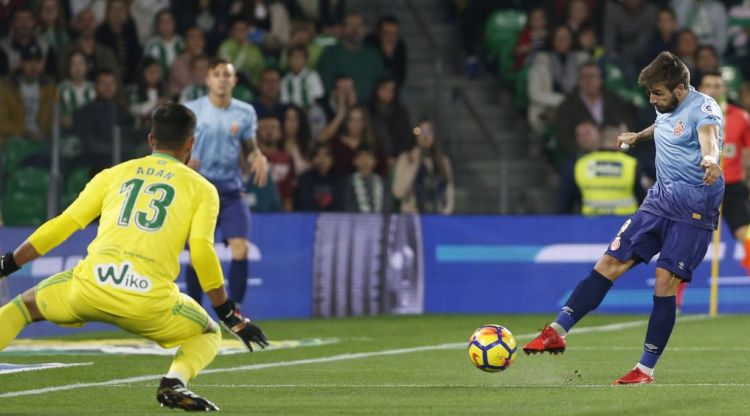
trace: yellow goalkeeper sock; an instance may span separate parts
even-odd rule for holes
[[[12,341],[16,338],[23,328],[25,328],[31,321],[29,312],[19,295],[10,302],[0,308],[0,350],[3,350]]]
[[[219,330],[212,332],[202,334],[189,339],[181,345],[169,370],[167,377],[179,379],[186,385],[191,380],[214,359],[219,349],[221,338],[221,334]]]

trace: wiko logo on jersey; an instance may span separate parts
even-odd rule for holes
[[[95,265],[95,273],[98,283],[102,285],[107,285],[122,289],[140,292],[148,292],[152,286],[151,280],[147,277],[139,275],[135,272],[131,263],[126,261],[119,265],[113,264]]]

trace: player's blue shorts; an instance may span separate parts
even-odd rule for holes
[[[693,270],[698,267],[705,256],[711,237],[712,231],[685,223],[661,217],[639,209],[631,218],[626,221],[610,244],[606,254],[624,262],[634,257],[638,262],[648,263],[656,254],[660,253],[656,266],[668,270],[684,281],[691,281]]]
[[[219,192],[220,202],[220,209],[217,223],[217,227],[221,232],[222,239],[239,238],[249,239],[250,225],[250,220],[249,209],[244,202],[240,191],[231,191],[229,192]]]

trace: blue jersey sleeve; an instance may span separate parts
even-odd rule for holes
[[[701,104],[699,108],[694,111],[695,123],[697,128],[698,128],[704,125],[714,125],[720,128],[722,127],[723,117],[720,107],[713,98],[706,97]]]
[[[257,116],[255,111],[252,106],[248,105],[247,108],[248,108],[246,112],[247,114],[243,129],[241,132],[240,138],[244,141],[249,141],[254,140],[256,135],[257,125]]]

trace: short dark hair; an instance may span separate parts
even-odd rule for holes
[[[308,60],[308,50],[306,46],[302,45],[296,45],[288,49],[287,56],[291,57],[293,53],[298,52],[304,54],[306,60],[307,58]]]
[[[110,76],[116,79],[117,81],[117,75],[113,70],[105,68],[104,68],[97,71],[96,72],[95,77],[95,81],[104,76]]]
[[[182,147],[187,139],[193,136],[196,125],[196,118],[193,112],[184,105],[175,103],[167,103],[160,106],[152,113],[151,128],[151,134],[156,142],[156,147],[171,150],[177,150]]]
[[[395,15],[391,14],[387,14],[382,16],[378,19],[376,27],[380,31],[385,24],[389,24],[400,25],[400,23],[398,19]]]
[[[334,153],[333,147],[328,143],[326,142],[320,142],[316,144],[315,144],[312,149],[311,149],[309,154],[311,159],[318,155],[318,153],[322,152],[323,151],[327,152],[330,157],[333,157]]]
[[[228,65],[232,63],[227,60],[222,58],[215,57],[210,60],[209,65],[209,70],[213,70],[215,68],[220,65]]]
[[[368,143],[362,143],[356,148],[355,155],[356,156],[362,154],[362,153],[369,154],[374,157],[376,157],[376,151],[374,146]]]
[[[638,84],[643,87],[652,88],[658,84],[663,84],[670,90],[674,90],[677,86],[681,84],[688,88],[690,83],[690,74],[688,69],[682,61],[677,56],[670,52],[661,52],[655,59],[642,70],[638,78]]]
[[[700,81],[699,79],[699,84],[702,83],[703,79],[706,77],[711,76],[718,77],[723,79],[723,77],[720,71],[706,71],[708,72],[701,73]]]

